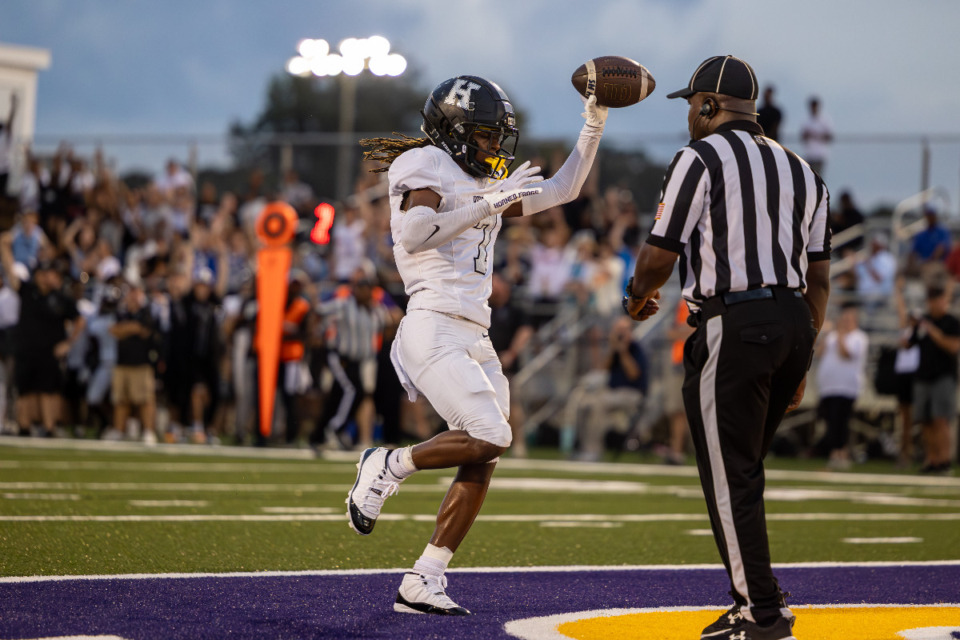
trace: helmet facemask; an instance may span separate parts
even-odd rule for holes
[[[515,153],[519,137],[519,133],[515,127],[480,125],[475,125],[472,131],[468,131],[465,136],[467,152],[463,163],[477,175],[498,179],[503,179],[507,177],[509,167],[515,159]],[[491,136],[491,144],[486,151],[475,140],[477,135],[484,135]],[[492,139],[496,139],[499,143],[499,147],[495,152],[492,147]],[[482,160],[478,159],[478,154],[485,156]]]

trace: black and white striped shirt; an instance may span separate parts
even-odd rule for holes
[[[768,286],[781,286],[799,289],[806,288],[805,276],[808,262],[830,259],[830,233],[828,224],[829,196],[822,179],[797,155],[763,135],[760,126],[750,121],[733,121],[719,126],[714,133],[681,149],[668,168],[654,225],[647,243],[680,254],[680,274],[683,298],[698,304],[716,295]]]
[[[349,296],[333,299],[320,305],[318,311],[323,316],[328,327],[332,327],[335,332],[330,347],[338,353],[341,357],[357,361],[374,358],[379,349],[382,332],[387,318],[387,311],[383,305],[375,301],[369,306],[360,305],[353,296]]]

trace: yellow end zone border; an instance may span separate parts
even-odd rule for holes
[[[693,637],[689,634],[710,623],[715,616],[723,612],[724,608],[687,606],[681,607],[604,609],[575,612],[516,620],[506,623],[503,630],[521,640],[588,640],[605,637],[655,637],[659,640],[669,640]],[[960,634],[960,603],[940,603],[936,604],[840,604],[802,605],[790,607],[802,622],[804,613],[857,609],[902,610],[902,623],[908,626],[892,630],[889,620],[882,621],[876,616],[865,617],[861,615],[848,620],[861,627],[867,635],[854,635],[831,620],[831,627],[838,635],[822,635],[823,629],[809,629],[814,635],[804,634],[800,622],[801,636],[825,640],[950,640]],[[628,632],[626,628],[640,621],[616,620],[611,619],[648,614],[675,614],[709,614],[689,617],[681,622],[685,629],[646,626]],[[954,614],[950,620],[915,615],[919,610],[922,614],[939,613],[945,614]],[[574,635],[564,634],[559,629],[563,626]],[[570,626],[583,622],[579,629]],[[663,623],[660,616],[653,624]]]

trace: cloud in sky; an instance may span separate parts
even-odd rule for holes
[[[709,55],[731,53],[752,63],[762,84],[775,83],[786,114],[785,133],[795,134],[804,118],[806,97],[819,93],[841,136],[845,133],[955,133],[960,94],[953,67],[960,58],[960,41],[954,32],[960,21],[960,3],[950,0],[907,3],[890,0],[810,0],[801,4],[762,0],[593,0],[586,4],[545,0],[366,0],[239,2],[227,0],[169,0],[162,2],[99,0],[5,0],[0,6],[0,41],[51,49],[53,65],[40,76],[37,134],[181,133],[221,134],[234,119],[249,121],[260,111],[268,76],[280,72],[300,37],[323,37],[334,43],[345,37],[383,34],[420,70],[425,91],[443,79],[463,72],[484,75],[500,83],[528,116],[525,136],[573,138],[580,125],[580,104],[569,82],[570,73],[587,58],[606,54],[625,55],[643,62],[657,78],[658,91],[641,105],[613,114],[608,124],[608,143],[634,145],[657,135],[656,155],[670,154],[685,131],[685,107],[662,96],[686,83],[694,67]],[[863,151],[838,148],[833,179],[859,185],[874,172],[860,158]],[[959,151],[934,165],[955,190]],[[901,153],[911,156],[902,173],[916,172],[918,146],[904,145]],[[896,190],[912,189],[918,181],[913,176],[893,185]],[[884,177],[876,192],[892,184]]]

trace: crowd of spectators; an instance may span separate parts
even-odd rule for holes
[[[316,245],[302,232],[294,247],[277,394],[279,408],[270,440],[257,429],[255,221],[266,202],[280,198],[295,206],[309,232],[318,198],[293,170],[271,185],[261,171],[250,172],[247,192],[219,192],[211,182],[195,183],[193,175],[173,159],[153,181],[134,189],[112,174],[100,152],[84,159],[63,145],[52,157],[28,156],[12,226],[0,235],[4,272],[0,309],[5,387],[2,391],[2,427],[9,433],[197,443],[221,441],[345,447],[364,446],[376,439],[422,438],[439,427],[428,405],[407,403],[384,354],[405,306],[403,288],[393,261],[388,204],[381,176],[362,171],[353,196],[338,206],[328,245]],[[603,194],[588,191],[573,205],[507,225],[499,239],[495,308],[510,326],[497,341],[506,369],[516,372],[536,330],[571,305],[592,319],[587,336],[588,369],[601,367],[627,273],[640,236],[638,214],[628,190],[614,187]]]
[[[63,146],[51,158],[28,156],[13,226],[0,235],[4,274],[0,297],[0,415],[7,433],[198,443],[217,442],[346,448],[425,437],[443,427],[425,402],[409,403],[389,363],[389,346],[405,306],[403,287],[394,265],[383,176],[361,171],[353,195],[338,206],[328,245],[316,245],[309,237],[318,198],[295,171],[287,171],[273,184],[259,169],[249,172],[246,190],[220,192],[212,182],[200,182],[175,159],[150,183],[134,189],[113,175],[99,153],[82,159]],[[683,409],[674,393],[683,341],[688,334],[681,301],[661,330],[640,345],[622,337],[620,299],[649,216],[637,206],[629,189],[615,184],[600,191],[594,175],[576,201],[536,216],[506,221],[498,240],[493,298],[497,352],[511,377],[545,345],[540,333],[566,310],[582,322],[580,358],[563,390],[570,401],[553,416],[558,428],[577,441],[577,456],[595,460],[603,454],[606,413],[645,415],[645,429],[659,418],[666,425],[658,440],[664,462],[681,463],[688,449]],[[906,279],[932,289],[960,276],[960,247],[929,209],[925,225],[904,255],[894,255],[887,232],[863,233],[865,219],[848,191],[838,196],[831,223],[834,234],[848,231],[834,247],[837,258],[848,258],[852,266],[835,279],[839,297],[820,358],[842,359],[856,350],[855,370],[863,370],[867,346],[845,344],[853,331],[839,304],[852,296],[857,306],[895,314],[891,301]],[[258,429],[256,259],[255,221],[266,202],[284,199],[297,209],[305,229],[294,245],[277,392],[278,413],[269,439]],[[849,464],[849,428],[839,419],[853,411],[849,388],[831,392],[826,382],[823,407],[835,467]],[[523,455],[531,434],[522,432],[527,406],[516,392],[511,409],[517,455]],[[780,118],[770,92],[764,99],[768,117]],[[905,435],[900,455],[913,455]],[[621,428],[635,430],[637,420],[630,419]],[[926,466],[944,464],[938,456]]]

